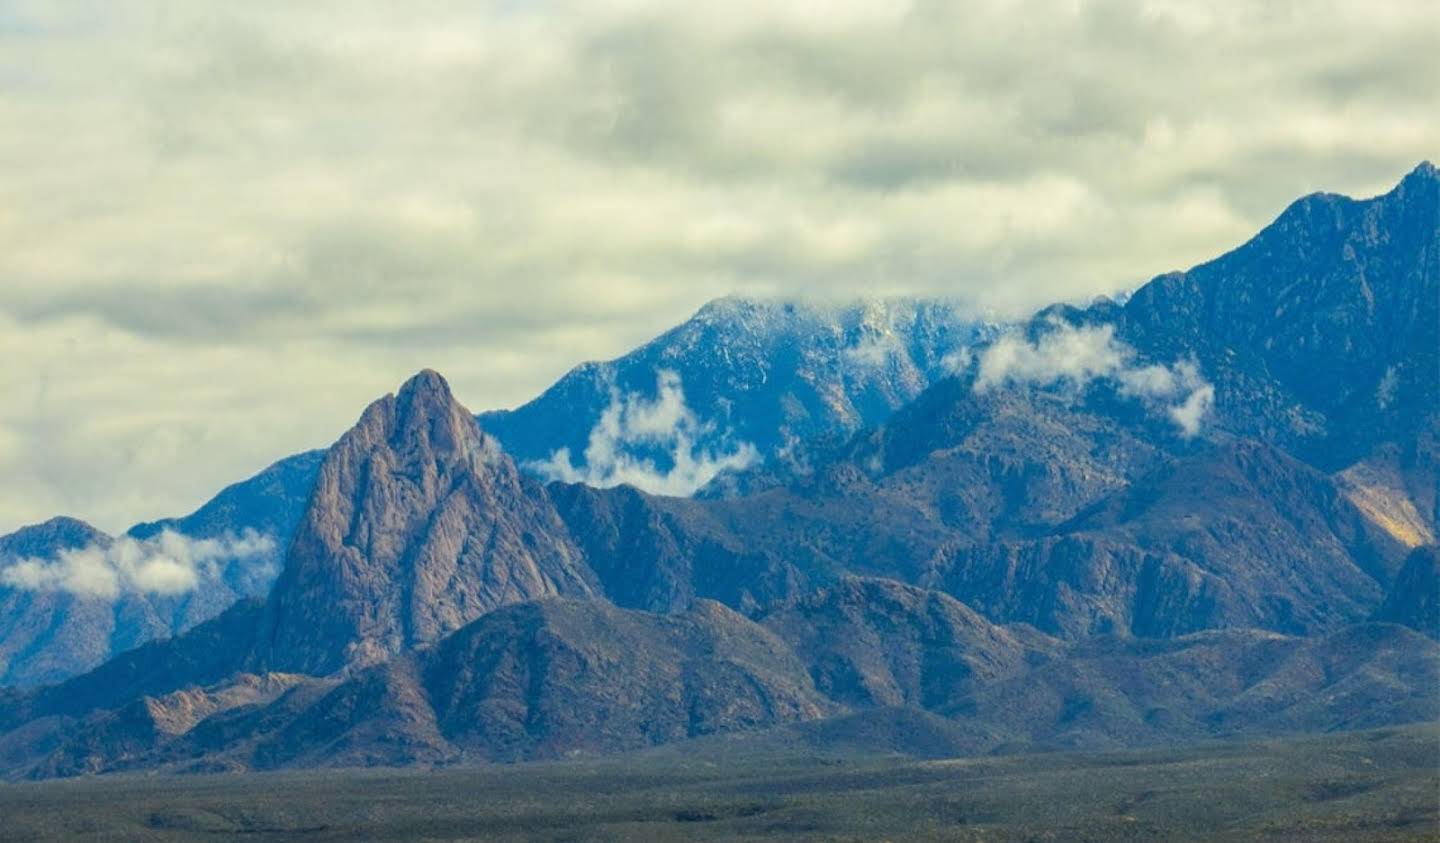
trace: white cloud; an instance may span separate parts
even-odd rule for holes
[[[1115,338],[1113,325],[1075,327],[1059,319],[1051,321],[1041,336],[1033,343],[1017,332],[1001,336],[979,354],[973,388],[977,393],[1009,384],[1034,383],[1044,385],[1067,382],[1078,388],[1096,379],[1111,379],[1118,383],[1122,393],[1150,402],[1179,402],[1166,404],[1166,411],[1187,438],[1196,435],[1213,404],[1214,391],[1193,360],[1183,360],[1171,365],[1136,364],[1134,349]],[[953,372],[969,369],[974,354],[968,353],[949,362]]]
[[[962,346],[945,354],[941,360],[941,367],[950,374],[959,374],[968,370],[974,361],[974,352],[969,346]]]
[[[897,358],[903,351],[896,337],[886,334],[875,336],[866,336],[855,345],[842,349],[842,359],[853,368],[864,370],[869,369],[881,369]]]
[[[112,600],[125,593],[173,596],[193,590],[202,579],[219,576],[219,564],[233,560],[247,560],[272,554],[276,546],[273,539],[250,530],[222,539],[194,539],[167,529],[153,538],[141,541],[124,535],[104,545],[92,544],[82,548],[65,550],[50,559],[24,558],[0,568],[0,585],[29,591],[70,593],[78,596]]]
[[[1006,334],[986,348],[979,360],[975,389],[980,391],[1009,382],[1035,382],[1045,384],[1067,379],[1077,384],[1083,384],[1097,377],[1110,376],[1121,370],[1126,354],[1123,345],[1115,341],[1112,326],[1074,328],[1066,323],[1058,323],[1034,344],[1017,334]]]
[[[715,436],[713,423],[702,422],[686,404],[680,377],[672,371],[660,371],[657,378],[656,398],[650,400],[639,394],[621,395],[618,390],[612,390],[611,400],[590,432],[582,466],[574,466],[569,448],[559,449],[547,460],[527,463],[527,467],[549,479],[604,488],[627,484],[651,493],[676,496],[689,496],[724,471],[745,469],[760,460],[758,451],[751,443],[740,443],[720,452],[709,449],[704,443],[723,439]],[[661,449],[670,468],[660,469],[655,459],[644,452]]]
[[[1203,420],[1209,413],[1214,401],[1214,388],[1207,383],[1194,389],[1183,402],[1170,408],[1169,412],[1186,437],[1192,437],[1198,433]]]

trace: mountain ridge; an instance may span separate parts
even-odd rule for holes
[[[827,433],[698,497],[659,496],[627,484],[539,483],[428,369],[374,402],[320,458],[303,506],[289,485],[307,474],[305,461],[283,464],[194,517],[216,528],[239,511],[295,523],[282,570],[264,600],[244,600],[179,635],[130,650],[58,685],[0,693],[0,776],[39,777],[119,771],[477,763],[610,753],[728,733],[838,734],[871,716],[901,745],[908,722],[970,752],[1009,747],[1096,748],[1384,725],[1440,718],[1440,645],[1434,624],[1437,385],[1425,382],[1440,250],[1440,175],[1422,166],[1395,190],[1369,201],[1306,197],[1241,248],[1188,272],[1157,278],[1126,301],[1047,309],[1028,322],[933,355],[945,372],[921,386],[899,362],[878,380],[826,382],[918,388],[896,409],[882,389],[874,406],[885,418],[844,437]],[[579,436],[597,408],[622,430],[708,430],[705,389],[688,391],[642,354],[633,377],[658,377],[657,392],[632,400],[598,388],[580,403]],[[730,299],[680,328],[697,342],[767,311]],[[104,542],[78,522],[55,521],[10,543]],[[860,346],[831,330],[827,361]],[[886,313],[859,313],[856,325],[886,326]],[[711,371],[719,382],[733,372],[739,356]]]

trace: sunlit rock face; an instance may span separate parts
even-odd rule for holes
[[[371,664],[415,645],[431,642],[498,606],[556,594],[588,596],[595,592],[593,579],[539,484],[524,477],[454,398],[441,376],[426,370],[408,381],[398,394],[377,400],[329,451],[268,607],[263,662],[268,668],[323,674],[348,665]]]

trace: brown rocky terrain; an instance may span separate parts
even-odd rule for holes
[[[411,647],[432,642],[498,606],[555,594],[590,596],[598,586],[539,485],[524,477],[453,397],[445,381],[428,370],[409,380],[396,395],[384,397],[367,408],[357,425],[329,449],[312,496],[266,610],[259,661],[270,668],[324,674],[345,666],[376,663]]]

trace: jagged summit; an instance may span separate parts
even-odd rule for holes
[[[442,406],[455,401],[455,395],[451,391],[448,380],[434,369],[421,369],[400,385],[400,391],[396,393],[396,400],[403,406],[421,405]]]
[[[456,401],[442,376],[427,369],[409,380],[396,395],[383,397],[367,407],[359,422],[330,449],[267,609],[268,644],[260,659],[267,668],[324,674],[348,665],[372,663],[409,647],[432,641],[498,606],[553,594],[591,595],[591,577],[542,490],[520,475],[513,462],[489,442],[468,410]]]
[[[478,427],[469,411],[456,400],[447,381],[434,370],[424,369],[405,382],[394,398],[395,435],[399,440],[412,441],[421,449],[430,449],[443,454],[490,458],[496,446],[486,444],[488,438]]]

